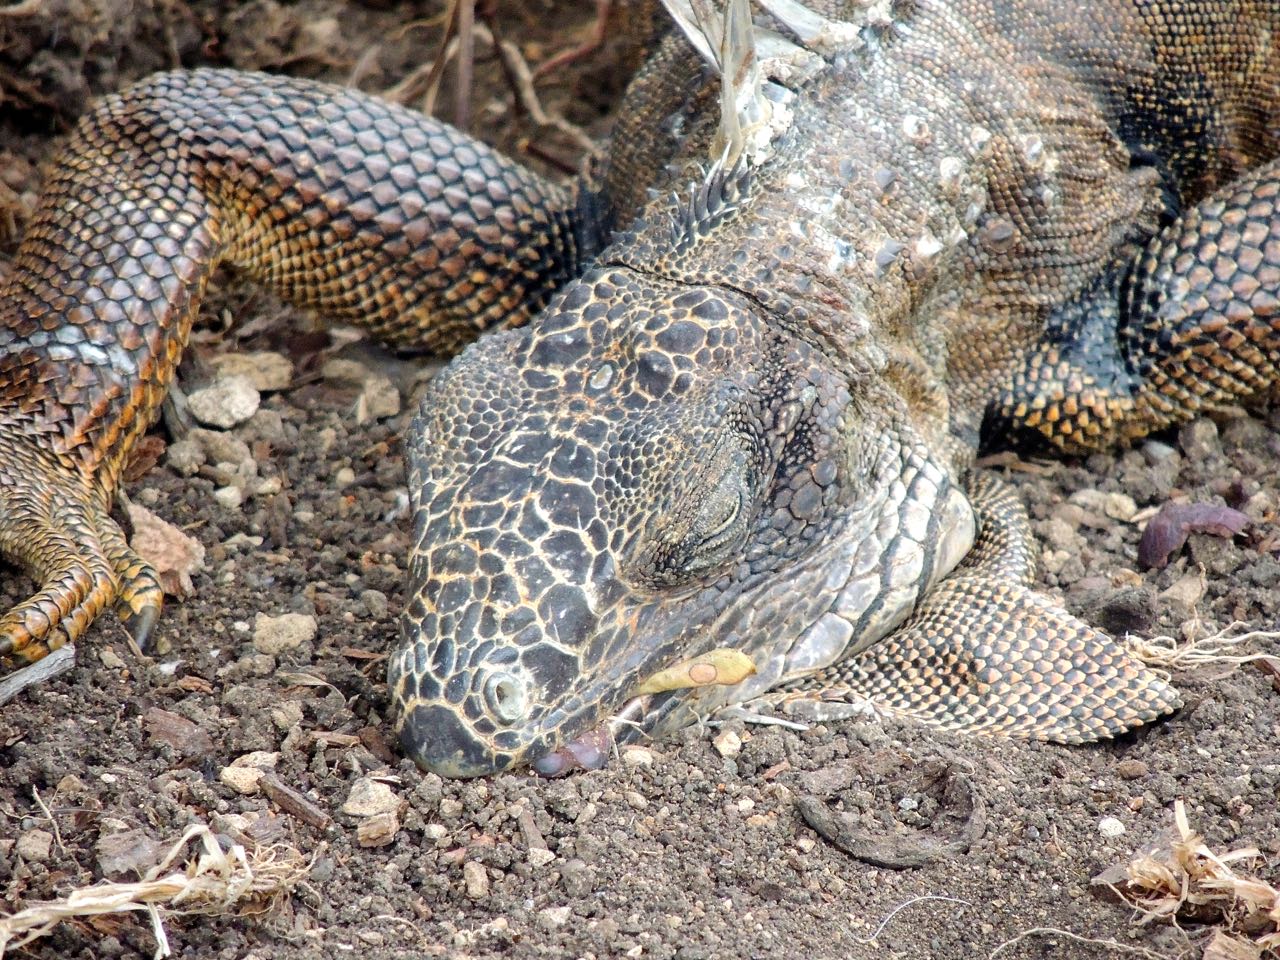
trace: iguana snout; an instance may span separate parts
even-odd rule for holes
[[[531,326],[489,338],[466,351],[439,377],[424,402],[417,427],[426,439],[412,457],[409,486],[416,501],[416,548],[400,645],[391,658],[389,678],[407,706],[399,721],[406,751],[424,767],[452,777],[488,774],[543,758],[610,719],[645,678],[677,661],[720,647],[741,648],[776,683],[789,645],[830,612],[832,568],[848,568],[868,535],[876,555],[852,564],[866,571],[886,548],[905,584],[893,584],[887,603],[914,603],[931,546],[896,547],[903,523],[880,516],[889,501],[896,519],[914,492],[928,490],[930,502],[910,505],[926,522],[947,481],[941,470],[903,487],[904,426],[886,419],[884,402],[865,402],[866,383],[849,383],[817,349],[762,318],[753,302],[730,290],[668,283],[621,268],[603,267],[568,287]],[[686,708],[713,707],[730,695],[691,690],[660,695],[641,729]],[[872,584],[855,599],[869,605],[886,601]]]

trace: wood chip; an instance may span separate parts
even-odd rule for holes
[[[322,808],[302,794],[282,782],[277,775],[269,772],[263,774],[259,781],[259,789],[285,813],[318,830],[327,830],[332,824],[332,819]]]
[[[142,726],[151,740],[169,745],[182,759],[207,755],[213,753],[214,745],[210,735],[192,721],[175,713],[152,706],[142,717]]]
[[[14,672],[0,681],[0,706],[16,697],[29,687],[48,681],[72,669],[75,663],[75,646],[70,644],[51,652],[44,658]]]

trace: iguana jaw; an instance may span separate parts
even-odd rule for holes
[[[971,547],[975,533],[973,511],[962,491],[935,473],[941,483],[936,498],[929,495],[932,478],[910,475],[929,471],[908,468],[901,491],[914,487],[915,495],[885,502],[871,535],[843,537],[820,558],[828,573],[823,588],[830,591],[831,606],[797,636],[781,633],[692,657],[662,671],[688,680],[665,680],[651,693],[652,677],[608,720],[532,763],[535,771],[543,776],[558,777],[575,769],[596,769],[607,764],[613,746],[690,724],[727,705],[749,703],[782,683],[810,675],[834,663],[851,649],[867,648],[899,626],[910,614],[915,602],[956,567]],[[712,661],[723,663],[732,651],[742,658],[699,680],[696,668]],[[775,598],[754,596],[754,605],[776,602],[785,606],[799,584],[792,583]]]

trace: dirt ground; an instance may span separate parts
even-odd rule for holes
[[[168,605],[153,656],[138,657],[110,615],[81,644],[74,670],[0,708],[0,914],[100,881],[137,879],[190,824],[207,823],[225,842],[277,851],[302,877],[261,915],[169,918],[165,926],[176,957],[472,957],[1089,958],[1113,955],[1200,957],[1211,930],[1193,922],[1136,924],[1133,911],[1091,890],[1090,878],[1167,838],[1178,799],[1213,850],[1258,847],[1257,874],[1280,881],[1280,691],[1261,669],[1218,664],[1175,675],[1187,705],[1173,719],[1112,744],[1076,748],[977,740],[897,724],[843,723],[800,731],[732,725],[625,750],[604,770],[546,782],[522,773],[475,782],[442,782],[395,755],[381,678],[400,603],[409,533],[399,444],[422,375],[254,292],[221,282],[207,305],[183,384],[194,387],[222,355],[274,350],[294,363],[287,387],[263,393],[261,410],[229,435],[206,434],[166,452],[130,489],[132,499],[196,537],[208,552],[190,598]],[[1021,488],[1046,547],[1042,582],[1075,612],[1116,633],[1202,635],[1237,621],[1274,630],[1280,613],[1280,410],[1207,419],[1122,454],[996,466]],[[422,103],[423,70],[440,48],[439,4],[309,0],[300,4],[28,0],[0,12],[0,207],[5,270],[48,151],[87,99],[154,69],[207,62],[317,76]],[[906,842],[952,840],[969,815],[942,783],[959,773],[985,808],[985,828],[970,844],[918,869],[885,869],[852,858],[810,827],[798,810],[806,799],[860,830]],[[520,116],[488,44],[479,41],[471,129],[548,173],[576,162],[575,137]],[[1195,533],[1162,571],[1138,566],[1142,517],[1172,498],[1232,504],[1254,521],[1235,539]],[[599,137],[621,77],[613,45],[537,81],[543,105]],[[67,922],[14,956],[73,958],[152,957],[157,945],[146,913]],[[534,66],[588,37],[595,6],[532,1],[500,5],[497,22]],[[290,813],[253,774],[223,773],[235,760],[261,750],[269,781],[305,795],[321,816]],[[34,586],[21,572],[0,566],[0,607],[19,601]],[[272,644],[259,617],[292,614],[304,630]],[[453,82],[446,73],[438,113],[456,117]]]

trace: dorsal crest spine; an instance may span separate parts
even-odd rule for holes
[[[681,202],[678,195],[673,195],[676,206],[672,219],[671,243],[676,252],[685,252],[736,213],[742,206],[750,192],[752,180],[750,168],[742,154],[733,163],[717,162],[705,176],[694,185],[687,202]]]

